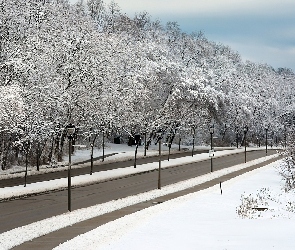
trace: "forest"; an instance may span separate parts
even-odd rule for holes
[[[120,7],[115,1],[107,5],[101,0],[89,0],[73,5],[66,0],[0,0],[0,163],[3,170],[15,164],[23,165],[26,158],[31,165],[49,164],[53,159],[60,161],[68,147],[67,126],[72,123],[76,129],[73,143],[101,146],[102,132],[110,142],[119,137],[125,143],[124,139],[140,134],[152,138],[160,134],[167,141],[173,143],[182,138],[182,143],[191,144],[206,145],[210,144],[210,127],[214,126],[215,145],[226,146],[241,144],[264,145],[268,143],[285,146],[292,141],[289,137],[293,134],[294,116],[295,76],[291,69],[283,68],[275,69],[267,64],[261,64],[243,60],[238,52],[232,50],[229,46],[208,40],[203,32],[197,31],[191,34],[183,33],[177,22],[171,21],[165,24],[153,19],[147,12],[135,13],[133,18],[121,12]],[[247,141],[243,139],[247,132]]]

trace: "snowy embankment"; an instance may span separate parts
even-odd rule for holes
[[[171,193],[191,187],[222,176],[224,175],[267,160],[275,157],[274,155],[272,156],[264,157],[260,159],[221,170],[188,180],[164,187],[160,190],[155,190],[117,200],[70,212],[40,221],[18,228],[11,230],[0,235],[0,241],[4,249],[8,249],[12,247],[40,236],[67,226],[107,213],[117,210],[124,207],[149,200]],[[163,162],[163,167],[168,166],[168,164],[177,164],[186,162],[186,163],[207,158],[208,158],[208,154],[200,154],[193,157],[184,157],[179,160],[180,162],[176,163],[177,160]],[[135,173],[132,171],[148,171],[144,167],[153,169],[157,168],[157,164],[153,163],[154,164],[144,164],[149,166],[140,165],[137,170],[132,167],[126,169],[118,170],[125,174],[130,174]],[[43,188],[45,186],[53,185],[53,181],[48,181],[38,185],[35,190]],[[76,185],[83,182],[84,176],[73,178]],[[216,152],[216,156],[219,156],[230,153],[234,153],[231,149],[230,152],[224,151]],[[101,178],[102,172],[97,173],[97,178]],[[87,182],[90,176],[87,174]],[[105,172],[108,172],[114,173],[113,170]],[[1,195],[5,195],[1,191]],[[67,184],[66,180],[63,181]]]

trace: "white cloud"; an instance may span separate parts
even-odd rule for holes
[[[202,30],[209,39],[218,42],[228,45],[239,52],[244,59],[248,59],[257,62],[267,63],[275,67],[287,67],[295,69],[294,50],[291,46],[295,45],[295,31],[292,25],[295,20],[294,16],[295,0],[193,0],[135,0],[114,0],[120,7],[122,12],[127,14],[132,17],[139,12],[146,11],[151,15],[152,19],[158,19],[164,23],[168,21],[177,21],[184,32],[189,32]],[[103,0],[107,5],[112,0]],[[71,2],[79,0],[71,0]]]
[[[173,15],[185,14],[214,15],[226,15],[230,14],[237,15],[243,13],[261,14],[265,13],[272,14],[280,14],[280,15],[289,13],[291,14],[295,6],[295,1],[289,0],[237,0],[201,0],[197,1],[187,0],[149,0],[150,1],[142,0],[116,0],[124,13],[133,14],[136,12],[146,11],[153,15],[160,15],[169,13]],[[105,3],[110,3],[112,0],[105,0]]]
[[[257,41],[251,42],[245,40],[240,42],[224,41],[224,43],[230,46],[234,50],[238,51],[242,55],[242,59],[252,61],[258,63],[266,63],[270,65],[275,68],[283,67],[290,68],[294,70],[295,59],[295,46],[288,47],[284,47],[272,46],[260,43],[257,43]]]

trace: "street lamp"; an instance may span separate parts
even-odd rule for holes
[[[91,148],[91,156],[90,154],[91,162],[91,166],[90,175],[92,175],[93,171],[93,158],[94,144],[92,143],[90,144]]]
[[[171,140],[172,134],[171,133],[167,133],[166,137],[167,135],[166,140],[168,144],[168,162],[170,160],[171,146]]]
[[[147,139],[146,141],[147,137],[147,125],[149,124],[145,123],[144,136],[144,156],[146,156],[147,152]]]
[[[70,123],[66,128],[67,130],[67,134],[69,141],[69,156],[68,173],[68,211],[71,211],[71,161],[72,145],[72,141],[75,131],[75,127],[74,125]]]
[[[137,153],[140,141],[140,134],[139,137],[136,135],[134,136],[133,137],[134,141],[135,139],[136,146],[135,153],[134,168],[136,168],[137,160]]]
[[[286,130],[287,132],[286,125],[284,125],[284,147],[286,150],[287,140],[287,135]]]
[[[238,128],[236,126],[236,146],[238,149]]]
[[[30,142],[31,141],[27,140],[23,143],[23,148],[25,152],[25,163],[26,167],[25,176],[25,182],[24,187],[26,187],[27,180],[28,164],[28,156],[30,148]]]
[[[159,164],[158,179],[158,189],[161,189],[161,145],[162,141],[161,143],[162,137],[162,130],[158,130],[158,132],[156,133],[158,137],[159,149]]]
[[[195,140],[195,126],[192,126],[193,139],[193,143],[192,154],[192,158],[194,156],[194,152]]]
[[[244,137],[245,151],[245,164],[246,162],[246,135],[248,131],[248,126],[245,126],[244,129]]]
[[[181,136],[180,129],[179,127],[177,132],[178,136],[178,151],[181,151]]]
[[[214,124],[212,124],[211,126],[210,124],[210,129],[209,129],[211,137],[211,154],[213,154],[213,140],[214,128]],[[211,156],[211,172],[213,172],[213,156]]]
[[[102,162],[104,162],[105,154],[105,148],[104,150],[105,146],[105,137],[104,139],[105,135],[105,122],[103,122],[101,123],[102,133]]]
[[[268,132],[269,126],[267,126],[265,127],[266,137],[266,142],[265,140],[266,148],[266,156],[267,154],[267,148],[268,136]]]

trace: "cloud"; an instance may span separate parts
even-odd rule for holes
[[[244,41],[240,42],[234,42],[231,40],[228,41],[224,41],[225,44],[229,45],[232,49],[238,51],[240,55],[241,53],[243,61],[247,60],[258,63],[265,63],[275,68],[289,68],[294,70],[295,60],[295,46],[285,47],[270,46],[255,42]]]
[[[203,31],[208,39],[218,43],[222,43],[228,45],[241,54],[242,58],[257,62],[267,63],[275,67],[290,67],[295,73],[294,45],[295,47],[295,17],[294,13],[295,5],[295,0],[193,0],[127,0],[114,0],[120,7],[122,12],[127,14],[132,17],[136,13],[147,11],[151,16],[153,20],[158,19],[164,24],[168,21],[177,21],[184,32],[190,33],[194,31]],[[104,0],[105,4],[109,4],[112,0]]]
[[[235,15],[250,13],[254,15],[275,15],[273,14],[284,15],[293,14],[293,10],[295,9],[295,0],[237,0],[199,0],[195,1],[189,0],[148,0],[150,1],[142,0],[116,0],[123,11],[129,14],[133,14],[137,12],[146,11],[151,14],[157,16],[169,13],[173,15],[193,14],[198,15],[211,15],[225,16],[230,14]],[[105,3],[109,3],[112,0],[105,0]]]

